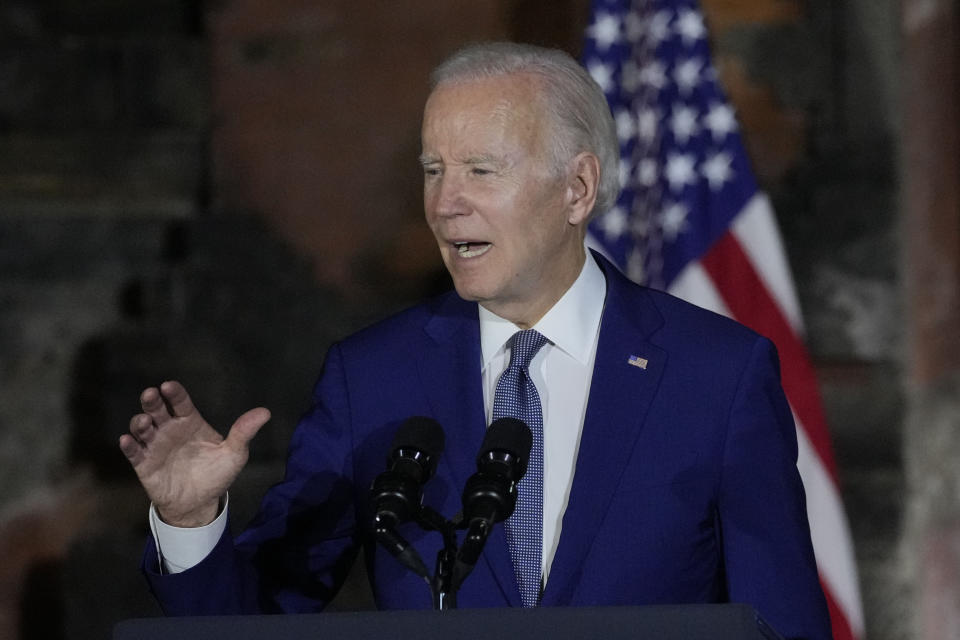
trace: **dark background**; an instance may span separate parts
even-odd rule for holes
[[[147,502],[116,445],[144,387],[173,377],[184,381],[212,423],[226,428],[240,412],[258,404],[270,407],[275,417],[256,439],[250,464],[231,493],[234,525],[243,525],[266,486],[280,478],[285,447],[331,341],[447,285],[445,273],[422,216],[418,163],[420,117],[430,68],[455,48],[472,40],[510,38],[557,46],[577,55],[590,8],[586,0],[464,0],[385,2],[370,0],[6,0],[0,7],[0,638],[105,638],[116,620],[158,613],[136,569],[145,535]],[[912,495],[903,454],[915,456],[917,473],[947,476],[958,457],[945,456],[928,470],[923,446],[904,446],[915,394],[949,375],[933,392],[945,450],[952,451],[960,413],[954,394],[958,358],[925,375],[912,366],[924,345],[909,336],[919,308],[910,303],[915,265],[933,263],[923,285],[934,287],[948,312],[933,316],[950,352],[957,342],[954,326],[960,215],[947,193],[946,250],[931,257],[904,248],[917,234],[909,171],[901,160],[912,130],[903,78],[917,69],[957,69],[949,49],[913,60],[916,25],[905,17],[914,3],[891,0],[702,0],[722,80],[739,113],[751,158],[776,210],[796,280],[840,468],[840,480],[855,541],[870,638],[913,638],[912,613],[923,606],[913,587],[924,556],[905,536],[904,516],[928,499]],[[341,609],[369,606],[361,580],[336,602]],[[922,150],[960,157],[955,130]],[[935,101],[944,85],[935,78],[912,85]],[[947,578],[943,593],[957,605],[956,580]]]

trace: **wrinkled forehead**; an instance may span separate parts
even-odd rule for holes
[[[541,93],[538,79],[528,74],[513,74],[488,78],[442,83],[435,88],[428,98],[424,111],[422,135],[424,144],[465,138],[498,136],[523,145],[541,143],[547,118],[541,105]]]

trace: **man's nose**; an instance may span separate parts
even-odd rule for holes
[[[450,171],[440,177],[436,185],[436,199],[435,210],[438,215],[445,216],[464,215],[468,210],[465,204],[462,179]]]

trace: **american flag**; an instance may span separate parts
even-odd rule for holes
[[[836,470],[813,367],[803,342],[802,318],[771,205],[759,190],[744,151],[734,110],[725,98],[712,65],[704,17],[695,0],[594,0],[591,23],[586,33],[582,62],[605,93],[615,118],[620,144],[620,181],[623,189],[616,206],[593,221],[589,241],[638,282],[668,291],[691,302],[731,317],[772,339],[780,352],[783,385],[796,420],[799,445],[798,465],[807,493],[808,513],[821,582],[828,601],[835,640],[863,638],[864,624],[853,550],[837,482]]]

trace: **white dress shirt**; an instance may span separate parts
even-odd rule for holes
[[[592,376],[606,287],[605,277],[589,252],[579,277],[559,301],[532,327],[550,341],[540,349],[531,362],[529,370],[541,400],[544,425],[544,459],[542,576],[545,585],[559,541],[563,516],[570,494]],[[491,423],[496,384],[509,364],[510,356],[509,340],[520,328],[480,306],[480,313],[483,389],[487,423]]]
[[[593,368],[606,289],[605,277],[588,251],[587,258],[578,278],[559,301],[532,327],[549,339],[530,363],[530,374],[541,398],[544,422],[544,473],[542,570],[545,585],[560,536],[562,519],[570,494]],[[201,562],[213,549],[227,525],[227,501],[214,523],[198,528],[177,528],[162,522],[151,504],[149,515],[150,524],[165,571],[176,574]],[[487,425],[491,422],[494,395],[497,382],[509,364],[510,352],[508,342],[519,327],[479,306],[483,388]]]

